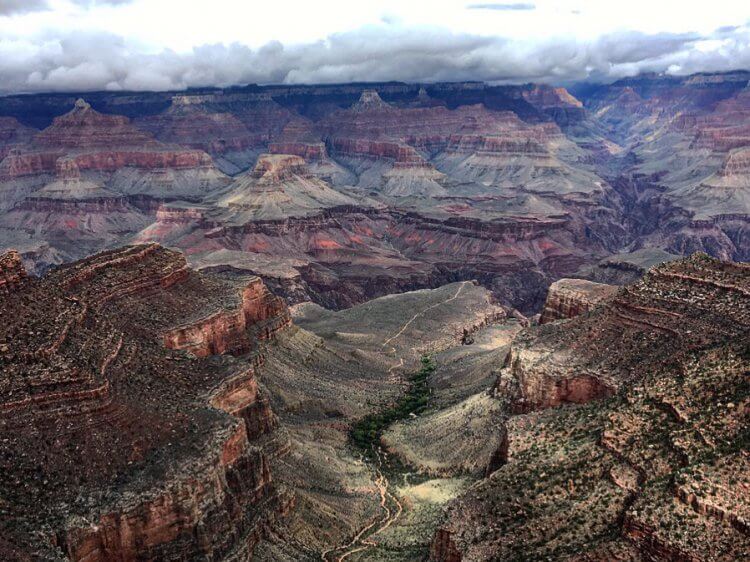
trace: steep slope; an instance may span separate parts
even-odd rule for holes
[[[0,402],[0,431],[4,445],[0,475],[2,551],[4,558],[20,551],[40,560],[185,559],[246,558],[274,521],[288,510],[290,498],[273,484],[269,466],[277,423],[256,380],[257,360],[206,357],[214,353],[246,353],[290,323],[286,307],[254,277],[238,283],[189,271],[182,255],[150,244],[107,252],[59,269],[41,279],[15,277],[0,297],[2,312]]]
[[[750,536],[744,523],[748,504],[746,470],[749,388],[750,270],[743,264],[722,263],[698,254],[689,259],[656,267],[642,280],[586,315],[529,330],[514,341],[506,366],[499,376],[494,396],[506,407],[508,448],[505,464],[450,506],[445,524],[435,535],[431,555],[434,560],[486,560],[504,558],[668,560],[737,560],[750,554]]]

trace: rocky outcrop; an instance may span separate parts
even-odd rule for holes
[[[26,271],[22,261],[21,257],[17,251],[12,250],[0,255],[0,292],[5,293],[12,292],[17,286],[21,284],[26,277]]]
[[[582,108],[583,103],[572,95],[564,87],[554,87],[547,85],[531,85],[530,87],[521,89],[521,96],[527,101],[536,107],[544,109],[563,107]]]
[[[744,265],[718,267],[705,256],[697,255],[688,261],[666,263],[651,270],[644,280],[613,296],[611,289],[605,289],[609,295],[588,315],[575,317],[570,323],[551,323],[518,338],[514,343],[506,363],[506,373],[498,380],[498,389],[507,395],[517,395],[513,406],[521,411],[552,407],[564,402],[584,402],[613,395],[623,384],[629,383],[639,376],[638,361],[643,361],[655,352],[654,341],[689,349],[709,338],[721,338],[727,318],[722,316],[732,298],[733,284],[720,282],[725,270],[728,278],[743,277]],[[621,353],[610,353],[606,345],[617,340]],[[702,297],[712,304],[706,308],[697,309],[693,301],[701,302]],[[741,318],[746,313],[737,311]]]
[[[611,298],[616,294],[619,287],[577,279],[562,279],[555,282],[549,287],[547,297],[539,322],[543,324],[557,320],[576,317],[591,310],[599,304]]]
[[[93,526],[71,527],[57,537],[58,546],[71,560],[106,561],[116,558],[125,560],[169,555],[169,545],[179,542],[186,529],[200,529],[197,539],[203,546],[195,552],[212,559],[226,553],[249,555],[263,536],[264,527],[253,525],[246,510],[252,506],[262,509],[275,509],[273,505],[263,505],[263,500],[271,496],[272,486],[268,464],[260,453],[251,449],[244,428],[240,425],[235,434],[228,436],[219,455],[206,466],[198,467],[190,478],[181,481],[168,491],[132,508],[106,514]]]
[[[305,176],[309,177],[310,173],[306,170],[304,159],[294,155],[279,154],[277,155],[265,155],[259,158],[251,174],[251,177],[270,184],[292,178],[294,176]]]
[[[551,350],[533,350],[521,349],[512,347],[506,363],[509,380],[500,379],[498,386],[499,392],[505,395],[514,395],[513,408],[517,413],[555,407],[568,403],[583,403],[612,396],[616,390],[613,384],[603,381],[594,374],[569,372],[566,368],[569,356],[555,357]]]
[[[359,101],[352,106],[353,111],[366,111],[383,109],[389,107],[381,98],[376,90],[370,89],[366,89],[362,91]]]
[[[281,299],[270,293],[259,277],[254,277],[241,292],[239,307],[236,311],[221,310],[187,325],[175,328],[164,334],[164,343],[167,348],[186,350],[199,357],[228,353],[243,354],[248,352],[253,341],[269,339],[278,331],[287,327],[292,323],[286,306]]]
[[[430,560],[442,562],[462,562],[462,557],[451,537],[450,532],[444,529],[439,529],[436,533],[434,538],[430,546]]]
[[[215,202],[215,210],[211,215],[221,223],[236,227],[247,225],[251,230],[254,222],[264,226],[268,220],[278,222],[294,218],[318,214],[326,209],[339,207],[343,208],[359,206],[360,202],[356,199],[331,188],[327,183],[313,176],[301,156],[283,154],[263,154],[258,159],[253,169],[239,176],[225,189],[218,193]]]
[[[0,295],[3,316],[12,319],[2,327],[0,354],[3,375],[0,379],[0,434],[9,456],[1,458],[0,485],[3,497],[12,498],[13,513],[0,516],[4,536],[14,544],[31,544],[72,560],[195,558],[218,560],[228,557],[247,558],[275,521],[289,510],[292,499],[274,485],[265,445],[279,453],[273,442],[277,421],[257,383],[255,368],[263,362],[257,352],[249,362],[228,357],[219,362],[201,359],[164,347],[159,336],[215,308],[227,307],[224,316],[240,315],[248,331],[244,337],[253,345],[290,323],[286,307],[255,278],[239,287],[236,282],[189,271],[182,255],[153,244],[110,251],[57,270],[35,282],[16,285],[10,294]],[[20,489],[17,485],[30,469],[38,476]],[[225,349],[217,343],[209,350],[220,354]],[[29,447],[33,439],[42,446]]]
[[[656,559],[688,561],[743,558],[750,552],[745,445],[748,396],[746,377],[748,362],[746,341],[750,323],[750,271],[745,264],[723,263],[701,255],[656,266],[641,280],[585,315],[531,328],[514,341],[509,360],[498,381],[494,396],[513,412],[526,414],[507,418],[508,450],[506,463],[447,507],[447,519],[433,537],[433,560],[461,559],[484,560],[512,558],[516,552],[533,559],[557,558],[562,552],[585,559]],[[556,407],[558,400],[580,403],[577,407]],[[600,537],[592,548],[591,536]]]

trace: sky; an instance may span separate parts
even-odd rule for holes
[[[607,81],[644,72],[688,73],[750,68],[750,1],[648,0],[539,0],[498,2],[447,0],[307,0],[0,0],[0,93],[109,90],[165,90],[253,83],[318,83],[397,80],[416,82],[480,80],[496,83]]]

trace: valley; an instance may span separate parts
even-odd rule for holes
[[[750,558],[750,434],[750,164],[750,72],[676,76],[644,74],[606,84],[492,85],[478,82],[341,84],[199,88],[181,92],[98,92],[0,96],[0,559],[99,562],[153,560],[395,561],[468,562],[511,560],[729,561]]]
[[[0,139],[0,246],[19,251],[29,271],[39,274],[56,265],[128,243],[155,242],[184,251],[192,266],[257,274],[291,304],[309,301],[339,310],[383,295],[477,279],[504,304],[529,315],[538,312],[550,283],[562,277],[578,276],[605,258],[633,252],[665,252],[673,256],[703,251],[722,259],[744,260],[748,256],[746,181],[743,171],[744,122],[749,117],[746,72],[676,80],[646,76],[595,88],[579,86],[580,100],[564,89],[542,85],[492,86],[479,83],[385,84],[334,86],[252,86],[179,93],[86,93],[86,100],[72,96],[11,96],[0,99],[0,111],[6,131]]]

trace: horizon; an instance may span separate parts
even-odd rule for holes
[[[673,78],[677,80],[703,75],[707,76],[730,75],[740,73],[747,73],[750,86],[750,68],[735,68],[721,71],[699,71],[681,75],[670,74],[666,72],[643,72],[606,81],[599,81],[590,79],[554,82],[533,81],[498,83],[480,80],[469,80],[420,81],[392,80],[338,82],[280,83],[241,83],[222,86],[191,86],[183,89],[153,90],[116,90],[96,89],[90,90],[40,91],[0,93],[0,98],[36,96],[84,97],[91,94],[123,95],[134,94],[166,94],[185,95],[202,92],[222,92],[255,88],[332,88],[348,86],[363,87],[383,85],[428,86],[455,84],[479,84],[492,88],[497,87],[520,88],[526,86],[548,86],[554,88],[564,88],[569,91],[577,86],[607,86],[630,80],[654,78]]]
[[[726,0],[715,1],[707,14],[700,7],[638,1],[625,4],[584,0],[485,3],[454,0],[436,5],[420,0],[406,2],[386,1],[355,7],[339,0],[326,0],[312,5],[283,0],[261,9],[233,0],[183,4],[168,0],[3,0],[0,4],[0,76],[1,94],[53,92],[120,91],[181,91],[188,88],[225,87],[242,84],[308,85],[395,81],[417,83],[480,81],[495,84],[594,82],[602,84],[652,71],[676,76],[750,68],[750,7]]]

